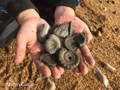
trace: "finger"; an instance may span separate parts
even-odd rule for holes
[[[37,67],[40,71],[44,77],[50,77],[51,75],[51,71],[48,66],[47,66],[43,63],[38,60],[34,60],[35,63]]]
[[[89,64],[94,66],[95,65],[95,61],[91,54],[91,53],[88,47],[87,46],[87,45],[84,46],[80,48],[82,54],[85,58],[86,60]]]
[[[61,76],[60,70],[56,67],[51,67],[52,76],[56,79],[59,79]]]
[[[85,63],[85,61],[84,57],[83,57],[81,52],[80,49],[77,49],[77,53],[80,57],[80,64],[79,64],[77,69],[76,67],[77,72],[81,72],[81,73],[86,74],[88,73],[88,69]],[[78,71],[78,70],[79,70],[80,71]]]
[[[21,33],[21,35],[18,34],[16,41],[16,47],[17,45],[16,52],[15,63],[17,64],[21,63],[24,59],[26,48],[27,41],[25,37],[24,36],[23,37]]]
[[[58,67],[59,70],[61,75],[64,73],[64,68],[60,67]]]
[[[92,34],[89,29],[88,26],[85,26],[84,30],[83,31],[84,35],[85,33],[87,43],[89,43],[93,38]]]
[[[88,73],[88,68],[84,62],[84,58],[81,58],[79,66],[78,65],[79,72],[83,73],[84,75]]]

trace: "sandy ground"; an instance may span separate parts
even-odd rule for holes
[[[96,68],[92,67],[89,66],[89,73],[85,76],[81,74],[77,75],[70,71],[65,71],[65,74],[59,80],[55,81],[58,90],[120,90],[120,0],[81,0],[81,2],[76,9],[76,12],[78,16],[79,17],[88,24],[89,27],[94,37],[94,40],[88,45],[96,61],[96,64],[108,78],[110,82],[110,87],[107,89],[105,87],[96,77],[95,72],[96,72]],[[24,61],[21,65],[17,66],[14,64],[15,52],[15,42],[12,42],[12,43],[9,47],[4,49],[0,49],[0,90],[49,90],[47,87],[47,83],[45,79],[40,76],[38,70],[37,70],[35,65],[31,59],[29,54],[28,53]],[[99,61],[104,61],[110,64],[116,68],[117,69],[114,73],[109,71],[100,64]]]

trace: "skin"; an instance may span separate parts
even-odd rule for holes
[[[18,64],[22,63],[24,59],[25,55],[26,49],[28,49],[37,67],[43,75],[44,77],[48,77],[51,76],[55,78],[55,79],[59,79],[64,72],[64,68],[60,67],[61,66],[50,68],[43,63],[38,61],[40,59],[38,58],[41,51],[45,49],[43,47],[37,40],[37,36],[36,31],[37,33],[37,28],[38,28],[43,24],[48,23],[43,19],[41,18],[37,12],[33,9],[27,9],[29,10],[25,10],[18,15],[18,21],[21,25],[21,27],[17,36],[17,43],[16,56],[15,63]],[[72,8],[64,6],[60,6],[56,8],[54,16],[55,18],[55,24],[60,24],[71,21],[73,24],[73,26],[74,32],[79,33],[85,33],[87,38],[87,43],[89,43],[92,38],[92,34],[91,34],[89,29],[87,25],[81,20],[77,17],[76,16],[74,10]],[[80,56],[81,54],[81,61],[78,67],[74,70],[75,72],[80,73],[87,74],[88,72],[88,68],[86,64],[85,65],[85,61],[89,64],[94,66],[95,64],[95,62],[90,52],[90,51],[86,44],[85,46],[78,49],[77,52]]]

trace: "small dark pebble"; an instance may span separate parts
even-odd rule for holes
[[[119,28],[115,28],[115,31],[119,31],[120,29]]]
[[[98,37],[102,36],[103,30],[103,29],[104,28],[100,27],[95,31],[91,31],[92,34],[97,37],[100,36]]]
[[[103,32],[103,28],[101,27],[100,26],[97,30],[101,32],[102,34]]]
[[[114,48],[120,52],[120,46],[115,45]]]
[[[115,1],[111,1],[112,4],[115,4]]]
[[[115,14],[118,12],[114,11],[111,13]]]
[[[112,3],[110,4],[115,4],[115,1],[111,0],[110,0],[105,1],[109,4]]]

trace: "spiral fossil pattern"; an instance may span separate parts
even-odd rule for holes
[[[69,29],[68,31],[69,27],[69,24],[68,23],[66,24],[61,24],[57,26],[58,27],[54,29],[54,34],[58,35],[57,36],[65,38],[65,37],[69,35]]]
[[[78,55],[74,52],[68,50],[64,48],[63,47],[60,51],[59,56],[59,61],[62,66],[67,69],[72,69],[78,66],[78,65],[80,61],[80,59]]]
[[[60,40],[56,35],[52,34],[53,35],[50,35],[49,39],[46,40],[45,47],[46,51],[50,53],[50,54],[54,54],[61,46],[61,44]]]
[[[78,47],[81,47],[85,45],[86,43],[86,39],[84,34],[73,34],[73,39],[76,43],[77,45],[78,43]]]
[[[83,34],[75,34],[68,36],[65,40],[65,44],[66,48],[72,51],[74,51],[78,48],[83,46],[83,44],[84,46],[86,41]]]
[[[57,62],[56,64],[55,59],[54,61],[50,54],[46,53],[44,53],[40,55],[40,60],[46,64],[50,67],[53,67],[57,65]]]
[[[85,43],[86,40],[84,35],[82,34],[76,34],[71,31],[73,31],[72,28],[72,23],[70,22],[68,23],[57,25],[56,26],[52,28],[51,32],[49,32],[49,30],[44,30],[48,28],[45,28],[45,24],[43,27],[40,28],[43,30],[38,30],[38,36],[39,38],[37,39],[41,40],[40,43],[43,39],[44,42],[45,50],[40,56],[40,60],[44,62],[44,63],[50,67],[52,66],[53,67],[57,65],[64,67],[66,69],[73,69],[77,67],[80,61],[80,58],[76,53],[77,48],[82,47]]]
[[[77,48],[76,44],[72,36],[68,36],[65,40],[65,44],[66,48],[72,51],[75,51]]]

